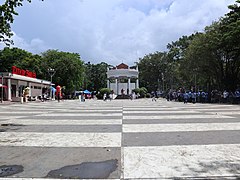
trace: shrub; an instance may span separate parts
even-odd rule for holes
[[[147,93],[146,96],[146,98],[151,98],[151,94],[149,93]]]
[[[103,95],[99,93],[97,94],[96,95],[97,99],[103,99]]]
[[[148,90],[144,87],[140,87],[142,88],[137,88],[131,91],[135,92],[135,94],[139,94],[141,98],[142,98],[146,97],[147,91]]]
[[[141,87],[140,90],[140,95],[141,97],[145,97],[147,93],[147,89],[145,87]]]
[[[104,95],[106,92],[106,94],[110,94],[111,90],[108,88],[103,88],[101,89],[100,90],[100,94]]]
[[[97,99],[103,99],[103,96],[106,92],[106,94],[110,94],[111,90],[107,88],[102,88],[101,90],[100,88],[100,93],[96,94]]]
[[[138,88],[134,89],[131,91],[136,93],[134,94],[138,94],[139,93],[140,95],[140,89]]]

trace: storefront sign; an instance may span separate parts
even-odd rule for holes
[[[12,74],[15,74],[29,77],[34,78],[36,78],[36,73],[26,70],[21,69],[16,67],[17,66],[12,66]]]

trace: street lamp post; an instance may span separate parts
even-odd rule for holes
[[[55,69],[50,68],[49,67],[48,72],[51,78],[51,82],[50,91],[50,98],[52,101],[52,78],[56,72]]]
[[[162,90],[164,93],[164,76],[163,72],[161,73],[162,77]]]
[[[2,79],[2,83],[1,92],[1,103],[3,103],[3,72],[1,75]]]

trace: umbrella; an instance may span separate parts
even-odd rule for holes
[[[86,90],[82,93],[87,94],[91,94],[91,92],[87,90]]]

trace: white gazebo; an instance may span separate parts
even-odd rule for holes
[[[116,95],[123,95],[123,94],[127,95],[131,94],[133,89],[138,88],[139,88],[139,76],[138,67],[137,65],[135,66],[130,67],[127,65],[123,63],[121,63],[121,64],[115,67],[108,68],[107,73],[107,88],[111,89]]]

